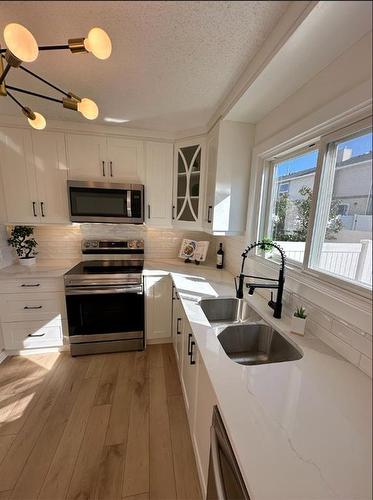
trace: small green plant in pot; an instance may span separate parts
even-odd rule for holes
[[[11,232],[10,237],[8,240],[9,245],[15,248],[17,255],[19,259],[19,263],[23,265],[30,265],[35,263],[37,253],[35,249],[38,244],[33,236],[34,229],[29,226],[14,226]]]
[[[296,334],[300,335],[304,335],[306,320],[307,317],[305,309],[301,306],[297,307],[296,311],[295,311],[291,321],[291,331]]]
[[[273,243],[272,239],[268,237],[264,237],[261,241],[262,243],[259,247],[260,250],[263,257],[269,259],[267,258],[271,258],[273,250],[273,248],[272,243]]]

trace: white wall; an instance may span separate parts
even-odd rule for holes
[[[247,244],[257,239],[258,196],[261,159],[267,152],[280,146],[293,143],[293,139],[299,138],[299,144],[307,138],[312,138],[313,129],[318,128],[318,133],[341,127],[346,114],[350,113],[357,119],[360,109],[365,109],[371,98],[371,34],[363,38],[264,118],[257,124],[254,151],[252,161],[248,215],[247,234],[243,237],[234,237],[216,238],[216,241],[223,241],[226,253],[226,268],[234,274],[240,273],[240,255]],[[321,282],[309,279],[304,273],[288,271],[286,278],[284,304],[286,314],[290,315],[298,304],[303,304],[308,310],[307,334],[318,336],[343,356],[368,374],[372,374],[372,317],[370,301],[342,291]],[[262,276],[275,277],[278,271],[273,265],[253,259],[248,259],[248,270]]]

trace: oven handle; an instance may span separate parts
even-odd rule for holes
[[[139,295],[144,293],[141,285],[136,287],[118,288],[101,288],[79,287],[70,287],[72,288],[67,287],[65,290],[65,295],[76,295],[99,294],[121,294],[126,293],[137,294]]]

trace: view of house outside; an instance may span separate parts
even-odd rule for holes
[[[372,282],[372,133],[366,133],[362,135],[336,144],[336,154],[330,186],[321,185],[319,198],[327,204],[326,213],[327,218],[322,229],[323,239],[318,246],[315,268],[333,274],[370,286]],[[314,150],[276,164],[274,171],[272,197],[272,239],[280,243],[289,258],[301,262],[303,261],[310,212],[313,193],[318,151]]]

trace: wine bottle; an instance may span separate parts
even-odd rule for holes
[[[223,245],[221,242],[219,245],[219,251],[218,249],[217,254],[216,267],[219,269],[223,269],[224,263],[224,254]]]

